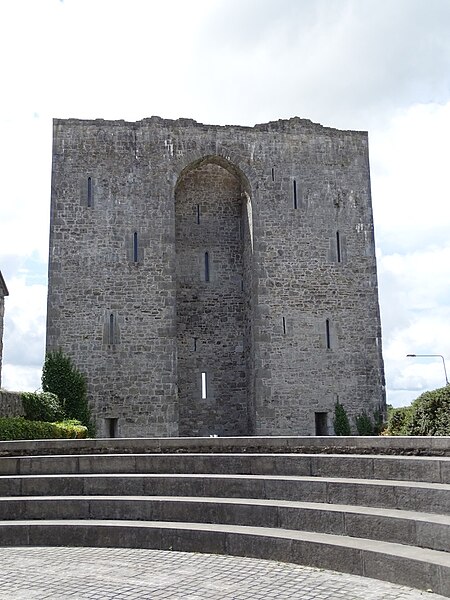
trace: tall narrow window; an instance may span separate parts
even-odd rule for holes
[[[286,320],[284,316],[282,318],[283,334],[286,335]]]
[[[336,233],[336,246],[337,258],[337,262],[340,263],[341,261],[341,249],[340,234],[338,230]]]
[[[112,313],[110,313],[109,320],[109,344],[113,345],[114,343],[114,335],[115,331],[114,322],[114,314]]]
[[[329,319],[326,319],[326,339],[327,349],[331,349],[331,338],[330,327],[330,323]]]
[[[193,339],[193,351],[196,352],[197,350],[197,339],[195,336]]]
[[[273,182],[275,179],[275,175],[273,166],[271,170],[271,176]]]
[[[297,199],[297,186],[295,178],[293,181],[293,208],[296,209],[298,208]]]
[[[87,182],[87,206],[90,207],[92,206],[92,178],[90,177],[88,177]]]
[[[209,257],[209,253],[207,252],[205,252],[204,259],[204,270],[205,282],[209,282],[210,280],[210,272]]]
[[[133,237],[133,262],[136,263],[138,262],[138,236],[137,232],[134,232]]]
[[[207,399],[207,374],[206,372],[202,372],[201,375],[201,398],[203,399]]]
[[[198,203],[196,206],[196,210],[197,224],[200,224],[200,206]]]

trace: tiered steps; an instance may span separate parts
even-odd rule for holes
[[[414,450],[405,437],[390,444],[375,439],[352,438],[359,447],[359,455],[348,441],[324,437],[321,446],[315,438],[279,438],[248,438],[245,446],[243,438],[179,439],[164,440],[79,440],[55,443],[60,454],[47,442],[0,443],[0,545],[39,545],[139,547],[229,554],[272,559],[352,573],[425,589],[450,597],[450,475],[449,438],[441,438],[441,442],[419,441],[422,456],[396,455],[390,453],[395,444],[410,453]],[[424,456],[428,444],[429,456]]]

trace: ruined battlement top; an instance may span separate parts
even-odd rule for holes
[[[101,118],[93,119],[80,119],[74,118],[64,119],[54,118],[54,126],[62,124],[89,126],[93,125],[98,127],[102,126],[113,127],[128,126],[134,128],[150,125],[155,125],[160,127],[175,128],[187,128],[191,127],[196,129],[211,130],[226,130],[268,132],[293,133],[303,132],[316,133],[324,133],[329,135],[338,134],[347,134],[359,136],[367,136],[367,131],[342,130],[315,123],[308,119],[304,119],[296,116],[288,119],[281,119],[251,126],[231,125],[218,125],[204,124],[189,118],[167,119],[157,116],[152,116],[137,121],[115,120],[106,120]]]

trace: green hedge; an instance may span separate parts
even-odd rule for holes
[[[52,423],[41,421],[34,421],[28,420],[22,417],[6,417],[0,419],[0,440],[22,440],[45,439],[80,438],[87,438],[87,428],[74,420]]]
[[[21,396],[26,419],[33,421],[58,422],[64,419],[64,411],[58,398],[55,394],[48,392],[35,393],[28,392],[24,392]]]
[[[389,408],[388,425],[386,432],[389,435],[405,435],[409,436],[413,435],[424,436],[445,436],[450,435],[450,385],[449,386],[426,392],[421,395],[409,406],[397,408]]]

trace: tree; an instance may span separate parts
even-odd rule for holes
[[[422,435],[443,436],[450,435],[450,385],[445,386],[445,387],[423,393],[411,404],[411,415],[407,430],[407,435]]]
[[[47,353],[43,367],[42,380],[42,389],[46,392],[51,392],[57,395],[63,407],[66,418],[72,419],[76,419],[88,428],[90,434],[93,435],[93,425],[91,421],[90,413],[87,400],[87,386],[85,377],[73,364],[70,358],[64,355],[61,350],[58,350]]]
[[[337,399],[335,406],[335,410],[333,423],[335,435],[340,436],[347,436],[351,435],[351,429],[349,421],[348,416],[342,404]]]
[[[450,435],[450,386],[449,386],[425,392],[415,399],[411,405],[404,407],[390,409],[389,413],[387,433],[390,435],[408,435],[439,436]]]

